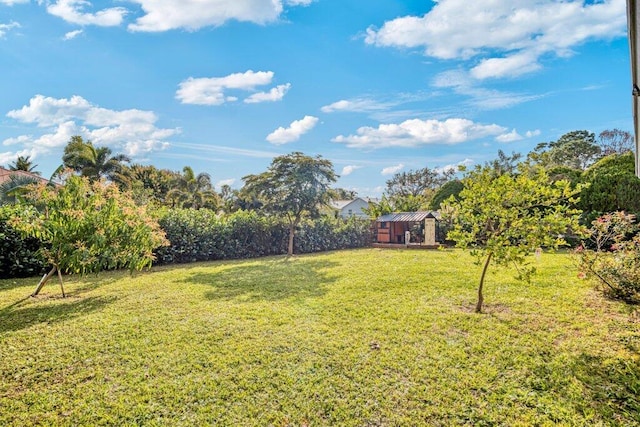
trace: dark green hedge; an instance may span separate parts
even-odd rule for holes
[[[262,216],[255,212],[242,211],[220,217],[208,210],[186,210],[174,209],[165,213],[160,220],[160,224],[170,242],[170,246],[161,248],[157,251],[157,263],[164,264],[226,259],[252,258],[271,255],[285,254],[287,250],[288,228],[286,223],[278,218]],[[347,220],[325,217],[304,222],[298,227],[294,244],[294,253],[305,253],[368,246],[371,242],[370,221],[352,218]]]
[[[159,222],[171,246],[159,248],[156,252],[156,264],[186,263],[198,261],[251,258],[287,253],[288,231],[287,223],[277,218],[262,216],[255,212],[240,211],[229,215],[219,216],[209,210],[173,209],[162,213]],[[370,221],[352,218],[347,220],[324,217],[319,219],[305,221],[298,228],[294,242],[294,253],[306,253],[368,246],[371,242]],[[37,254],[40,242],[34,239],[23,239],[7,222],[13,206],[0,207],[0,278],[24,277],[42,274],[46,269],[46,265]]]
[[[46,269],[46,265],[44,261],[37,252],[41,244],[37,239],[29,238],[25,239],[15,230],[11,226],[7,221],[18,208],[12,205],[0,206],[0,279],[4,279],[16,277],[28,277],[43,274]]]

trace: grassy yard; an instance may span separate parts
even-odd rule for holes
[[[529,286],[515,280],[513,271],[492,272],[486,280],[486,314],[474,314],[475,290],[481,269],[461,251],[417,251],[365,249],[285,258],[281,257],[158,268],[132,276],[122,272],[66,279],[68,298],[62,299],[56,282],[47,285],[39,298],[27,298],[38,280],[0,280],[0,425],[227,425],[286,426],[351,425],[355,426],[440,425],[640,425],[640,320],[628,307],[601,299],[586,282],[579,280],[568,254],[546,254],[536,261],[540,270]]]

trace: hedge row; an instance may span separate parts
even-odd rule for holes
[[[240,212],[220,217],[210,210],[201,210],[178,209],[165,211],[161,216],[159,222],[171,244],[156,251],[156,264],[186,263],[198,261],[249,258],[283,254],[287,253],[288,228],[285,222],[276,218],[262,216],[255,212]],[[298,228],[294,242],[294,253],[305,253],[368,246],[371,242],[370,221],[353,218],[346,220],[323,217],[315,220],[303,222]],[[37,254],[40,242],[34,239],[24,239],[6,222],[11,214],[12,206],[2,206],[0,210],[0,279],[15,277],[25,277],[38,275],[44,273],[47,266]]]
[[[255,212],[239,212],[218,218],[213,212],[205,210],[170,210],[160,220],[160,224],[171,244],[169,247],[160,248],[157,252],[157,262],[162,264],[224,259],[252,258],[271,255],[285,254],[287,252],[288,228],[286,223],[278,218],[261,216]],[[294,253],[306,253],[368,246],[371,242],[370,221],[352,218],[347,220],[323,217],[318,219],[302,223],[298,228],[294,242]]]

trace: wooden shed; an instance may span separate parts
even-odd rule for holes
[[[398,244],[415,244],[431,246],[437,244],[437,222],[440,217],[440,213],[436,211],[420,211],[418,212],[406,212],[394,213],[381,216],[376,221],[376,237],[377,243]],[[411,236],[408,242],[406,239],[407,236]]]

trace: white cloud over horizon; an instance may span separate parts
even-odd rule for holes
[[[4,38],[7,32],[15,28],[20,28],[20,24],[18,22],[12,21],[10,23],[6,24],[0,24],[0,38]]]
[[[497,137],[507,132],[507,128],[494,124],[484,125],[467,119],[451,118],[443,121],[437,120],[430,120],[410,119],[398,124],[381,124],[377,128],[369,127],[360,127],[355,135],[344,136],[340,135],[332,139],[332,142],[343,143],[352,148],[415,147],[433,144],[443,144],[452,145],[490,136]]]
[[[539,70],[542,66],[540,59],[543,55],[551,53],[559,57],[571,56],[574,48],[589,41],[610,39],[626,35],[626,0],[605,0],[590,4],[582,1],[526,0],[493,0],[490,7],[484,2],[470,2],[466,0],[439,0],[431,10],[422,16],[404,16],[385,22],[380,28],[368,27],[365,42],[374,46],[404,48],[422,48],[426,56],[446,60],[467,60],[480,57],[470,71],[475,79],[514,77]]]
[[[50,152],[51,150],[65,146],[74,135],[78,135],[99,145],[105,145],[121,151],[130,156],[135,157],[153,151],[162,150],[168,146],[167,138],[179,133],[180,129],[164,129],[156,127],[157,117],[153,112],[134,109],[124,110],[112,110],[99,107],[79,96],[59,99],[37,95],[30,99],[29,104],[19,109],[9,111],[6,116],[21,123],[35,125],[34,131],[40,133],[40,136],[26,135],[5,139],[2,145],[9,146],[23,146],[22,150],[30,150],[33,156]]]
[[[271,143],[276,145],[280,145],[296,141],[304,134],[305,134],[315,127],[319,119],[313,116],[308,115],[303,118],[292,122],[287,128],[281,127],[278,128],[266,137],[266,140]]]
[[[103,9],[93,13],[85,12],[85,7],[93,5],[88,0],[58,0],[54,3],[47,5],[47,13],[61,18],[67,22],[82,26],[93,25],[106,27],[113,26],[119,26],[123,21],[128,11],[125,7],[116,7]]]
[[[176,97],[182,104],[205,105],[215,106],[230,102],[238,101],[238,96],[227,96],[225,91],[234,90],[253,92],[257,87],[271,84],[275,73],[271,71],[257,71],[249,70],[243,73],[234,73],[221,77],[195,78],[191,77],[179,83]],[[288,83],[273,88],[268,92],[260,92],[254,93],[245,99],[245,103],[273,102],[281,100],[292,85]]]
[[[341,177],[347,176],[352,174],[355,170],[362,168],[362,166],[352,165],[346,165],[348,166],[344,166],[340,174]]]
[[[381,175],[393,175],[401,171],[405,166],[404,164],[400,163],[400,164],[383,168],[381,171]]]

